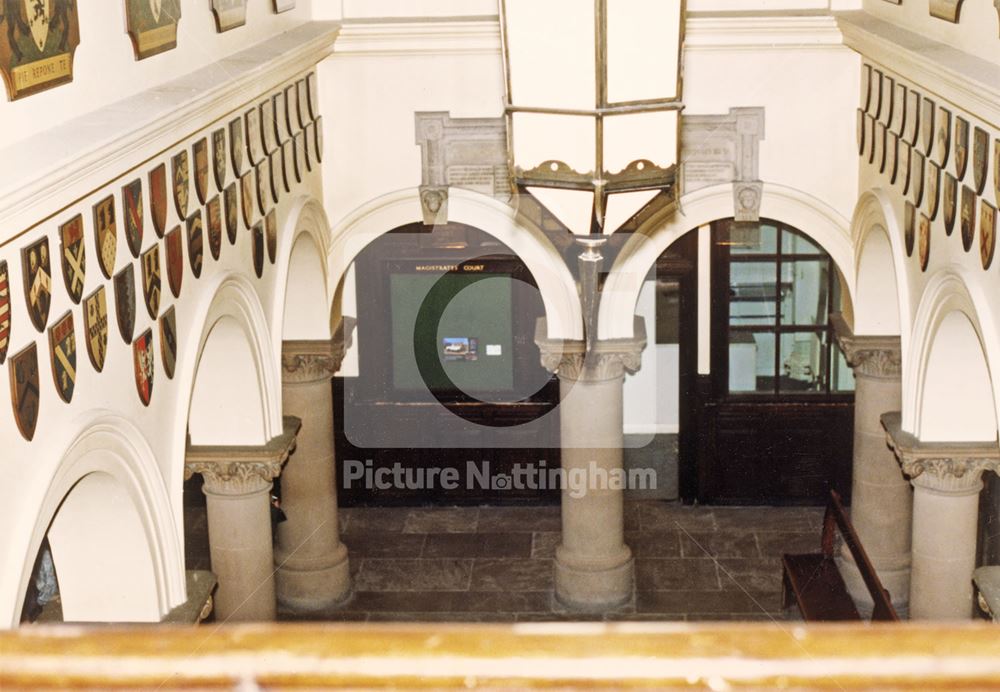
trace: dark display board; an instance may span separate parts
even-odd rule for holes
[[[485,273],[461,273],[440,275],[435,273],[395,273],[390,276],[390,298],[392,321],[392,380],[395,390],[456,388],[466,392],[509,391],[514,387],[512,288],[513,280],[509,274]],[[418,367],[414,345],[415,341],[434,342],[437,359],[446,377],[437,376],[437,370],[423,375]],[[438,319],[417,320],[421,311]]]

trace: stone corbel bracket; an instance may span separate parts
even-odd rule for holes
[[[838,344],[846,359],[849,366],[856,372],[870,377],[898,379],[901,375],[901,358],[900,337],[888,335],[870,336],[856,336],[840,312],[830,314],[830,319]]]
[[[225,488],[228,494],[235,492],[250,492],[268,486],[281,472],[282,467],[295,448],[298,431],[301,427],[301,419],[287,415],[283,420],[283,433],[261,446],[197,446],[189,445],[186,452],[185,479],[189,479],[195,474],[202,474],[207,487],[214,490]]]
[[[448,191],[452,185],[480,192],[506,202],[510,202],[511,190],[508,167],[506,122],[504,118],[452,118],[448,112],[416,112],[415,117],[416,142],[421,148],[422,174],[420,193],[424,225],[436,225],[448,223]]]
[[[954,492],[979,491],[982,472],[1000,472],[1000,449],[995,442],[922,442],[911,434],[902,430],[900,412],[892,412],[881,415],[881,421],[886,433],[887,443],[897,457],[903,472],[913,483],[934,489]]]
[[[535,342],[540,349],[542,366],[551,372],[557,373],[561,379],[576,381],[584,379],[590,381],[613,380],[638,371],[641,366],[641,355],[647,343],[645,323],[643,317],[635,316],[633,337],[595,341],[589,352],[585,341],[550,339],[547,335],[547,324],[543,317],[536,324]]]

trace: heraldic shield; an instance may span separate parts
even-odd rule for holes
[[[76,355],[76,344],[73,314],[70,310],[49,329],[49,340],[52,372],[57,393],[67,404],[72,401],[75,385],[77,360]]]
[[[82,215],[78,215],[60,226],[61,250],[61,260],[64,282],[68,293],[72,302],[78,305],[82,297],[85,281],[86,261]]]
[[[108,321],[106,295],[105,288],[102,286],[84,299],[85,336],[88,354],[91,362],[97,372],[102,372],[106,357],[108,334]]]
[[[957,180],[950,174],[945,174],[944,179],[943,194],[944,216],[944,220],[946,235],[951,235],[954,229],[957,211],[958,195],[958,187]]]
[[[203,226],[202,211],[199,209],[186,221],[188,237],[188,253],[190,265],[195,278],[199,278],[201,274],[203,263]]]
[[[247,228],[251,228],[254,220],[254,189],[253,172],[249,172],[241,178],[241,206],[244,223]]]
[[[267,250],[268,258],[271,264],[274,264],[276,260],[277,244],[277,220],[275,211],[271,210],[267,215],[265,221],[265,226]]]
[[[143,236],[143,216],[142,185],[141,180],[137,179],[124,187],[122,194],[125,222],[125,231],[127,243],[133,257],[139,257]]]
[[[189,156],[186,148],[172,158],[172,170],[173,194],[176,208],[179,218],[186,218],[188,213],[189,199],[190,176],[189,167]]]
[[[183,258],[183,239],[180,225],[167,234],[165,242],[166,251],[167,276],[171,292],[175,298],[179,297],[181,291],[182,285],[184,263]]]
[[[30,345],[11,357],[9,364],[10,371],[9,376],[12,404],[15,420],[19,431],[26,440],[31,441],[35,432],[40,403],[39,374],[36,343],[32,341]]]
[[[243,155],[244,147],[242,118],[236,118],[229,123],[230,145],[230,151],[234,175],[239,176],[242,174],[243,164]]]
[[[982,195],[985,190],[986,181],[989,168],[989,133],[977,126],[974,130],[973,141],[973,180],[977,195]]]
[[[116,275],[114,280],[117,320],[121,336],[126,344],[130,344],[133,338],[135,319],[136,302],[135,295],[134,266],[130,263]]]
[[[166,229],[168,210],[167,193],[166,166],[162,163],[149,172],[149,188],[151,211],[154,229],[158,237],[162,237]]]
[[[143,254],[141,259],[144,300],[150,317],[155,320],[158,316],[161,296],[161,278],[159,254],[159,245],[153,245]]]
[[[264,255],[265,251],[264,244],[264,229],[262,221],[252,227],[252,249],[254,270],[258,278],[262,277],[264,262]]]
[[[0,261],[0,364],[3,364],[6,359],[9,344],[11,329],[11,313],[8,266],[6,261]]]
[[[93,212],[94,228],[98,262],[104,277],[110,279],[114,270],[117,245],[117,233],[115,203],[114,195],[111,195],[94,205]]]
[[[200,204],[205,204],[208,196],[209,171],[208,143],[206,138],[202,138],[193,145],[194,158],[195,186],[196,193]]]
[[[48,238],[44,237],[22,250],[22,271],[24,282],[24,288],[29,316],[37,331],[43,332],[47,324],[51,300],[51,275]]]
[[[235,245],[238,235],[238,195],[236,183],[234,182],[227,187],[224,194],[225,219],[227,236],[231,245]]]
[[[213,149],[213,171],[217,190],[221,192],[225,186],[227,175],[227,157],[225,129],[221,128],[214,131],[212,135]]]
[[[221,201],[219,196],[215,196],[209,202],[206,209],[207,214],[208,238],[209,249],[214,260],[218,260],[221,254],[222,238],[222,216]]]
[[[175,309],[172,305],[160,319],[160,335],[161,353],[164,371],[168,379],[172,379],[175,371],[177,351],[177,343],[176,314]]]
[[[133,343],[133,357],[136,383],[138,395],[144,406],[148,406],[150,402],[153,388],[154,368],[153,338],[151,328],[147,330],[137,337]]]

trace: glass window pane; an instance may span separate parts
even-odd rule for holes
[[[827,325],[828,292],[828,279],[829,263],[825,260],[806,260],[808,261],[784,262],[781,268],[781,319],[783,325]]]
[[[782,233],[782,254],[819,254],[824,253],[822,249],[805,236],[786,229]]]
[[[763,392],[772,393],[774,389],[774,362],[775,334],[763,332],[754,333],[741,331],[731,331],[729,342],[729,391],[734,392]]]
[[[855,382],[853,370],[847,363],[843,353],[839,348],[835,348],[836,354],[833,360],[833,369],[831,375],[831,387],[834,392],[853,392],[855,389]]]
[[[779,390],[785,393],[825,393],[826,359],[826,332],[781,333],[781,349],[780,360],[781,376]]]
[[[762,224],[741,224],[734,222],[730,224],[725,242],[730,246],[730,252],[735,255],[760,254],[777,254],[777,229],[774,225]]]
[[[774,324],[776,305],[775,283],[778,265],[774,262],[733,262],[731,266],[730,291],[730,324],[735,325],[743,325]]]

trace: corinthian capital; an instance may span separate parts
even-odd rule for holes
[[[901,374],[901,359],[900,340],[898,336],[856,336],[840,313],[832,313],[830,319],[838,343],[848,363],[857,374],[881,378],[899,378]]]
[[[356,320],[352,317],[343,317],[332,339],[326,340],[285,340],[282,345],[282,374],[284,383],[301,384],[330,380],[340,368],[353,339],[353,330]]]
[[[645,324],[641,317],[636,317],[633,338],[596,341],[591,351],[587,352],[585,342],[550,339],[546,336],[547,326],[543,317],[536,325],[535,341],[541,352],[541,363],[547,370],[558,374],[561,380],[580,381],[601,381],[621,378],[625,375],[637,372],[641,366],[641,354],[646,344]]]
[[[901,416],[897,411],[881,416],[882,424],[886,431],[887,442],[899,461],[902,471],[915,485],[942,492],[971,493],[980,491],[982,472],[1000,472],[1000,449],[995,442],[923,442],[901,429]]]
[[[198,473],[203,476],[206,490],[213,493],[228,495],[243,495],[268,489],[274,478],[280,475],[282,467],[295,447],[298,430],[301,426],[301,420],[287,415],[284,419],[283,433],[263,446],[189,446],[186,453],[185,466],[185,480]]]

